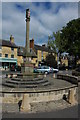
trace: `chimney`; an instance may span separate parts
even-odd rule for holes
[[[46,44],[41,45],[45,47],[46,47]]]
[[[30,41],[30,48],[34,49],[34,39],[33,39],[31,40]]]
[[[11,34],[10,38],[10,42],[13,43],[14,43],[14,38]]]

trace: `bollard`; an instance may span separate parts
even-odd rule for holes
[[[53,78],[55,78],[56,77],[54,72],[53,74]]]
[[[68,97],[67,101],[71,104],[75,104],[76,102],[74,94],[74,89],[70,89],[72,90],[69,90]]]
[[[11,78],[11,76],[12,75],[8,74],[8,78]]]
[[[20,111],[23,112],[29,112],[31,107],[30,106],[29,99],[29,95],[28,94],[24,94],[23,97],[21,106]]]
[[[6,78],[8,78],[8,74],[6,74]]]
[[[46,73],[45,72],[44,77],[46,77]]]
[[[12,73],[10,78],[13,78],[13,74]]]

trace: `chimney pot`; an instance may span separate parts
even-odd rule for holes
[[[31,41],[30,39],[30,48],[34,49],[34,41],[33,37]]]
[[[10,42],[14,43],[14,38],[11,34],[10,38]]]

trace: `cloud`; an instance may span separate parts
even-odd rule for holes
[[[79,0],[27,0],[27,2],[79,2]],[[2,0],[2,2],[26,2],[26,0]]]
[[[65,2],[59,3],[55,2],[49,3],[40,3],[42,2],[37,3],[31,2],[32,3],[26,2],[28,3],[20,2],[21,3],[17,2],[9,3],[6,2],[2,4],[2,35],[3,39],[9,39],[10,35],[12,34],[14,36],[16,44],[21,45],[25,45],[26,33],[26,27],[25,16],[25,12],[27,8],[30,8],[31,13],[30,28],[30,39],[34,38],[35,42],[35,43],[39,44],[46,43],[48,39],[48,35],[51,34],[53,33],[51,32],[56,32],[56,31],[61,29],[66,23],[73,19],[77,18],[78,16],[78,3],[63,3]]]

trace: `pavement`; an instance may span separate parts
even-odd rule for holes
[[[2,118],[78,118],[79,117],[78,112],[78,105],[76,105],[69,107],[64,108],[63,106],[65,105],[60,105],[60,108],[59,108],[55,110],[55,108],[53,111],[53,109],[50,111],[39,112],[33,113],[26,113],[14,112],[10,113],[12,112],[9,113],[5,112],[6,113],[2,113]],[[53,107],[54,109],[54,106]]]

